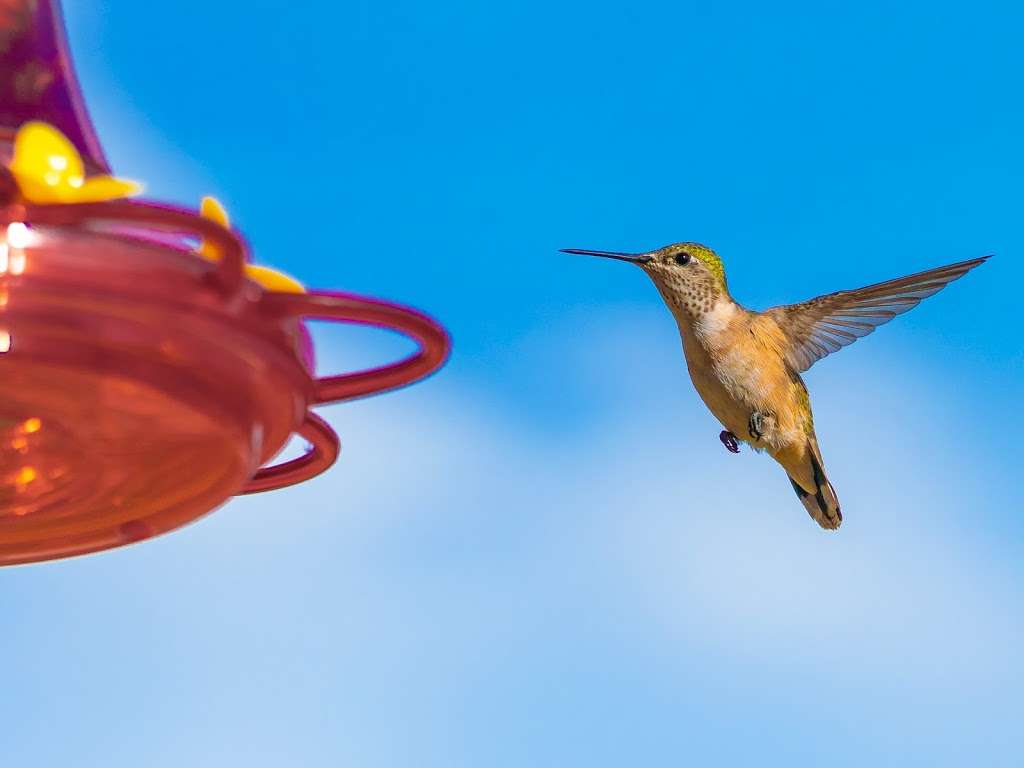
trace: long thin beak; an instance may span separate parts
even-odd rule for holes
[[[560,252],[571,254],[596,256],[615,259],[625,261],[636,264],[643,264],[650,261],[653,257],[648,253],[625,253],[593,250],[573,249],[561,249]]]

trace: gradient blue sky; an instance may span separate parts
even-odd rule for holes
[[[151,196],[191,204],[208,191],[221,196],[263,260],[316,285],[376,294],[424,307],[451,327],[457,347],[446,371],[414,389],[325,411],[344,438],[343,459],[330,474],[291,491],[239,500],[181,532],[113,553],[0,573],[4,663],[0,750],[5,766],[145,766],[1020,765],[1024,551],[1018,438],[1024,357],[1016,315],[1024,249],[1020,5],[1007,3],[814,3],[396,2],[308,3],[76,0],[65,9],[83,86],[116,171],[148,182]],[[724,255],[734,296],[755,309],[992,252],[998,257],[959,283],[808,374],[824,454],[847,517],[837,536],[816,529],[768,458],[727,454],[685,377],[675,328],[643,274],[627,265],[558,255],[560,246],[642,250],[680,239],[703,240]],[[382,334],[318,331],[325,371],[387,358],[404,346]]]

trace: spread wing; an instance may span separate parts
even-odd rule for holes
[[[796,304],[777,307],[764,313],[775,320],[788,342],[785,351],[787,362],[796,372],[804,372],[820,359],[868,334],[897,315],[904,313],[988,259],[988,256],[930,270],[855,290],[841,291]]]

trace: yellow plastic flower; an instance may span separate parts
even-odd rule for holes
[[[248,264],[245,269],[247,276],[259,284],[267,291],[289,293],[305,293],[305,287],[295,279],[285,273],[263,266]]]
[[[35,121],[23,124],[15,136],[13,156],[10,168],[26,201],[37,204],[101,202],[127,197],[138,193],[142,187],[137,183],[105,175],[86,177],[83,160],[74,145],[57,129],[46,123]]]
[[[211,196],[204,196],[201,201],[200,214],[203,218],[213,221],[225,228],[230,228],[230,221],[226,210],[218,200]],[[203,239],[198,249],[199,255],[211,261],[219,260],[221,254],[213,243]]]
[[[247,264],[245,268],[246,276],[260,285],[266,290],[272,292],[297,293],[304,293],[305,289],[302,284],[293,278],[283,273],[268,267]],[[226,228],[230,226],[230,221],[225,208],[216,198],[205,196],[201,202],[200,213],[202,217],[215,222]],[[204,239],[200,244],[198,251],[199,255],[211,261],[219,260],[220,254],[214,244]]]

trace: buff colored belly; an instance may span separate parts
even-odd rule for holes
[[[735,398],[709,367],[697,371],[691,364],[690,373],[696,390],[707,407],[725,428],[741,439],[749,441],[748,424],[753,408]]]
[[[759,448],[777,449],[798,439],[802,432],[802,424],[796,423],[799,410],[796,400],[796,387],[781,364],[751,364],[749,350],[738,348],[727,350],[713,362],[701,344],[684,342],[688,368],[696,390],[708,408],[724,427],[738,437]],[[764,438],[755,442],[749,432],[749,419],[756,410],[769,416],[762,428]]]

